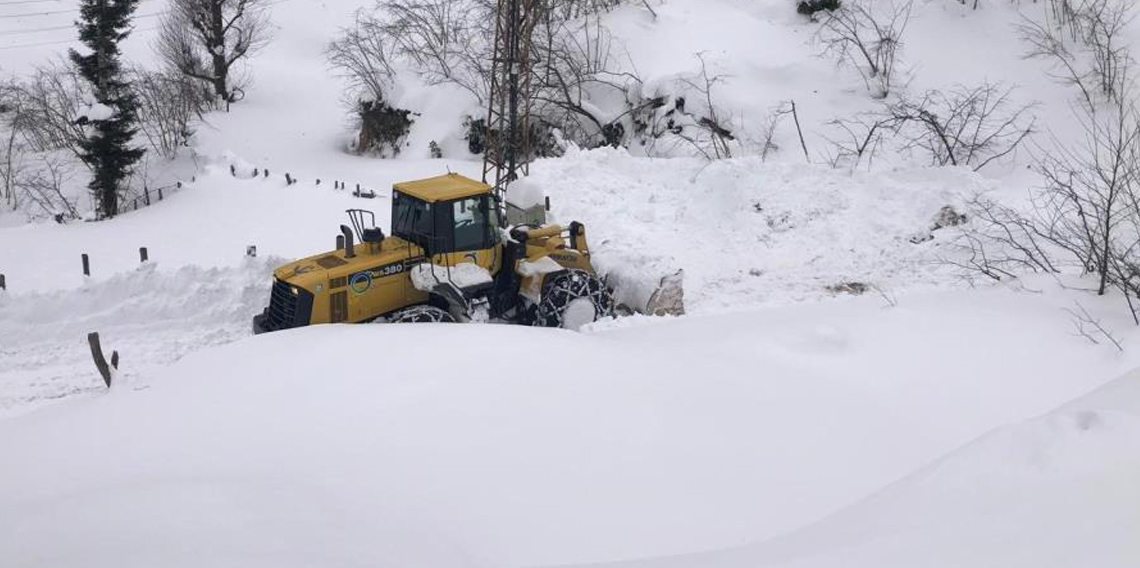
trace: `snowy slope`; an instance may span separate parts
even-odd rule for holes
[[[1140,372],[1133,371],[1097,390],[1040,417],[998,428],[856,505],[788,535],[752,545],[715,552],[610,564],[606,566],[661,568],[701,566],[719,568],[771,566],[804,568],[909,566],[950,567],[1050,567],[1095,566],[1107,568],[1135,566],[1140,557],[1140,495],[1135,482],[1140,473]]]
[[[1067,334],[1050,323],[1050,303],[1041,297],[996,291],[932,296],[888,311],[871,299],[834,306],[767,310],[580,334],[502,326],[325,326],[257,337],[190,355],[164,372],[125,381],[112,391],[2,422],[0,452],[13,467],[0,468],[0,507],[0,556],[23,566],[308,566],[315,565],[523,566],[619,560],[731,547],[788,533],[857,500],[998,425],[1024,420],[1097,387],[1128,364],[1092,347],[1072,350]],[[360,360],[359,352],[388,354],[381,365]],[[977,353],[972,363],[945,362],[954,353]],[[503,368],[500,345],[511,345],[510,366]],[[985,352],[999,341],[1008,353]]]

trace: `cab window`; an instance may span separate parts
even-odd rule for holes
[[[429,247],[432,234],[433,219],[430,204],[415,198],[396,192],[393,202],[392,227],[392,234],[426,248]]]
[[[454,239],[453,243],[455,251],[481,250],[487,248],[491,245],[490,238],[488,209],[486,195],[457,200],[452,203],[454,227]]]

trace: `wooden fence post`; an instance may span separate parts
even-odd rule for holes
[[[87,253],[82,253],[81,257],[84,276],[90,276],[90,268],[89,257]]]
[[[111,367],[118,369],[119,357],[117,351],[113,351],[111,365],[109,365],[104,356],[98,332],[92,332],[88,334],[88,340],[94,362],[107,387],[110,388],[112,383]]]
[[[139,249],[140,263],[146,263],[148,260],[148,251],[146,247],[140,247]]]
[[[163,200],[163,191],[161,187],[160,187],[157,189],[159,201]]]
[[[256,245],[249,245],[246,250],[246,254],[248,257],[255,258],[257,255],[257,249]]]
[[[6,286],[5,275],[1,273],[0,274],[0,290],[6,290]]]

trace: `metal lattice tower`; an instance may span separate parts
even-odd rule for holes
[[[538,0],[498,0],[493,60],[488,107],[486,139],[483,169],[483,182],[492,186],[501,211],[505,208],[507,187],[513,181],[529,173],[530,149],[529,123],[531,75],[531,43]],[[506,222],[505,215],[501,215],[502,223]]]

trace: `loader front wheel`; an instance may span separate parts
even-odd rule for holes
[[[455,319],[446,311],[433,305],[416,305],[396,311],[382,319],[387,323],[455,323]]]
[[[581,270],[572,269],[550,275],[544,283],[534,324],[538,326],[577,329],[581,326],[613,315],[614,303],[611,291],[598,277]]]

